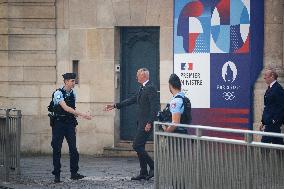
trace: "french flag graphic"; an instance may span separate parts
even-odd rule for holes
[[[181,63],[181,70],[193,70],[193,63]]]

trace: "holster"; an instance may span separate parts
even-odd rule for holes
[[[55,121],[56,117],[50,113],[48,115],[50,119],[50,126],[53,127],[55,125]]]

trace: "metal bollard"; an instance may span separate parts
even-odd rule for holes
[[[21,120],[21,111],[13,108],[7,109],[0,108],[0,180],[7,181],[9,181],[9,175],[14,172],[11,171],[15,170],[14,171],[18,176],[20,173],[20,154]]]

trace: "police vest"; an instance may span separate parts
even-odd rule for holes
[[[73,91],[69,94],[71,95],[67,95],[67,92],[66,91],[62,89],[57,89],[62,92],[64,100],[67,106],[72,107],[70,108],[76,109],[75,104],[75,97]],[[74,116],[74,115],[66,111],[58,104],[54,106],[54,112],[55,116]]]

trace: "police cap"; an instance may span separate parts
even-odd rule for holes
[[[76,73],[66,73],[62,75],[64,79],[68,80],[69,79],[75,79],[76,77]]]

